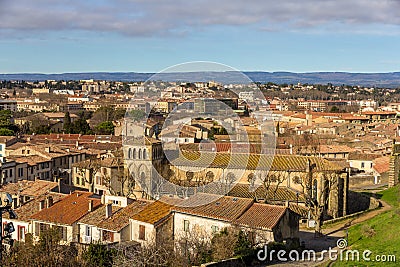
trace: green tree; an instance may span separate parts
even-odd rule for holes
[[[79,113],[78,114],[79,119],[78,119],[72,123],[71,129],[71,133],[78,134],[92,134],[93,132],[90,127],[85,117],[83,112]]]
[[[13,136],[15,134],[14,131],[11,130],[6,128],[0,128],[0,136]]]
[[[85,262],[86,266],[91,267],[111,267],[113,263],[113,257],[115,253],[113,250],[108,250],[105,245],[104,245],[97,243],[91,243],[88,248],[83,254],[82,256]]]
[[[95,129],[96,133],[101,134],[114,134],[114,128],[115,128],[114,124],[110,121],[104,121],[106,122],[102,122],[95,127]]]
[[[330,112],[335,113],[339,112],[340,111],[338,107],[337,106],[333,106],[330,111]]]
[[[247,256],[252,254],[253,253],[252,244],[249,239],[247,234],[244,231],[240,230],[239,231],[237,235],[237,238],[234,249],[234,252],[236,256]]]
[[[71,133],[71,128],[72,126],[70,114],[69,112],[66,112],[64,118],[64,126],[63,124],[64,132],[67,133]]]
[[[1,135],[13,135],[17,132],[19,131],[19,127],[16,125],[12,123],[12,114],[10,110],[1,110],[0,113],[0,129],[4,129]]]

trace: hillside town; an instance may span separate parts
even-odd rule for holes
[[[42,235],[53,228],[59,235],[58,245],[77,246],[81,252],[92,244],[117,249],[157,247],[170,240],[174,248],[187,258],[183,267],[232,258],[234,249],[204,258],[204,251],[191,249],[187,242],[210,242],[230,231],[239,231],[250,250],[274,243],[305,249],[310,243],[301,232],[312,231],[315,238],[323,238],[322,226],[327,222],[378,207],[378,200],[359,194],[359,190],[392,187],[399,183],[400,102],[388,102],[387,96],[399,89],[382,89],[338,86],[262,84],[258,86],[266,99],[262,101],[245,85],[210,82],[156,82],[138,83],[81,80],[77,81],[2,81],[0,107],[0,125],[1,193],[9,197],[8,209],[14,212],[3,214],[3,233],[10,233],[2,239],[8,250],[20,242],[39,242]],[[270,131],[264,132],[259,118],[265,116],[271,123]],[[168,116],[176,111],[182,115],[180,120],[168,121]],[[209,117],[214,112],[222,113],[223,121]],[[263,147],[263,139],[276,140]],[[224,114],[226,105],[235,116]],[[131,257],[141,259],[138,252]],[[206,100],[215,99],[220,105]],[[14,231],[9,231],[10,222]]]

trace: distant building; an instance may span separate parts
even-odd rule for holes
[[[9,110],[13,112],[16,112],[17,110],[17,101],[15,100],[7,100],[1,99],[0,102],[0,110]]]

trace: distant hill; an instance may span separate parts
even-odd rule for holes
[[[374,86],[379,87],[400,87],[400,72],[382,73],[359,73],[337,72],[314,72],[304,73],[282,72],[270,72],[253,71],[249,72],[244,72],[252,81],[264,83],[271,82],[280,84],[284,83],[293,84],[299,83],[320,84],[324,84],[331,83],[337,85],[345,84],[348,85]],[[144,81],[150,78],[154,73],[117,72],[94,72],[92,73],[73,73],[51,74],[30,73],[10,74],[0,74],[0,80],[23,80],[27,81],[58,80],[81,80],[88,79],[118,81]],[[157,80],[174,81],[178,80],[185,81],[204,81],[215,80],[220,82],[239,83],[245,81],[244,77],[234,72],[185,72],[181,73],[162,73],[155,76]]]

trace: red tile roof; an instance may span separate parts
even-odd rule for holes
[[[374,169],[380,174],[384,173],[389,171],[390,163],[390,157],[386,156],[385,157],[381,157],[374,160],[373,163],[373,169]]]
[[[39,211],[39,205],[40,201],[45,200],[46,200],[47,197],[51,196],[53,199],[53,205],[62,199],[62,198],[66,197],[66,195],[57,193],[48,193],[50,194],[40,196],[29,201],[25,203],[20,207],[16,209],[15,208],[15,212],[18,216],[18,220],[23,221],[28,221],[31,216]],[[10,214],[7,213],[3,214],[4,219],[5,218],[9,218],[9,215]]]
[[[24,196],[40,196],[45,194],[53,190],[58,186],[58,182],[53,182],[41,180],[32,181],[22,180],[23,181],[19,181],[16,183],[10,183],[6,185],[3,186],[0,190],[2,192],[7,192],[13,195],[17,195],[19,193]]]
[[[93,208],[95,209],[101,205],[100,199],[92,198],[93,194],[90,192],[76,191],[59,201],[49,208],[44,209],[31,216],[31,219],[39,221],[44,221],[54,223],[58,223],[62,224],[71,225],[88,213],[89,204],[89,200],[93,200]]]
[[[175,211],[203,217],[206,217],[230,222],[236,219],[240,216],[254,203],[253,199],[225,196],[206,205],[198,206],[192,205],[192,200],[189,198],[187,203],[181,204],[189,207],[175,207],[174,209]],[[199,193],[198,195],[201,197],[207,197],[208,194]],[[195,196],[194,199],[197,200],[198,196]]]
[[[278,223],[284,215],[287,210],[287,208],[283,206],[279,206],[266,204],[254,203],[246,212],[235,221],[236,224],[252,228],[256,228],[268,230],[272,230]]]

